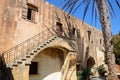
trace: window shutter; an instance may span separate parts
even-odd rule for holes
[[[22,18],[25,19],[27,18],[27,11],[28,9],[26,5],[24,5],[22,9]]]
[[[35,17],[36,11],[34,10],[32,10],[31,19],[34,23],[35,21]]]

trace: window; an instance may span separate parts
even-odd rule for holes
[[[31,20],[32,9],[28,8],[27,17],[28,20]]]
[[[56,26],[55,24],[54,29],[56,33],[58,36],[62,36],[62,31],[63,31],[62,27],[62,23],[58,22],[56,22]]]
[[[100,40],[100,45],[102,42],[100,38]]]
[[[58,22],[56,24],[57,28],[59,28],[59,31],[62,32],[62,23]]]
[[[76,34],[76,30],[73,26],[73,32],[72,32],[74,36]]]
[[[34,7],[28,6],[27,15],[27,19],[32,21],[35,22],[35,18],[36,10]]]
[[[90,41],[91,32],[92,31],[88,31],[88,38]]]
[[[22,12],[22,16],[23,18],[33,22],[35,22],[35,19],[36,13],[38,10],[39,9],[35,6],[31,4],[27,4],[27,6],[24,6]]]
[[[32,62],[30,66],[29,73],[30,75],[34,75],[38,74],[38,62]]]

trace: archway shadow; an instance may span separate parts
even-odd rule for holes
[[[0,55],[0,80],[14,80],[13,75],[11,71],[11,68],[7,68],[5,61],[5,59],[3,55]]]

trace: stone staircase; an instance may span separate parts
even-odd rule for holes
[[[26,65],[30,65],[31,64],[31,60],[41,51],[46,48],[50,46],[49,45],[53,43],[54,42],[56,41],[54,40],[60,39],[58,40],[62,39],[61,37],[57,36],[53,29],[54,28],[50,28],[34,36],[12,48],[7,51],[3,53],[2,54],[3,58],[5,59],[3,60],[6,65],[6,67],[12,69],[14,72],[16,67],[17,68],[16,66],[18,66],[23,63]],[[73,51],[71,55],[71,52],[69,52],[65,60],[64,65],[63,64],[60,74],[61,72],[61,79],[59,80],[77,80],[76,75],[76,65],[71,64],[71,56],[74,55],[76,56]]]
[[[53,29],[54,28],[50,28],[36,35],[31,38],[30,38],[27,40],[21,43],[14,47],[3,53],[2,54],[4,57],[4,62],[5,62],[7,67],[12,69],[13,67],[18,65],[24,62],[27,66],[28,65],[31,64],[30,59],[34,57],[37,53],[38,52],[49,45],[56,39],[59,37],[55,34],[55,33]]]

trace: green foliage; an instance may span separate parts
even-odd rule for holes
[[[115,55],[116,59],[116,64],[119,64],[120,66],[120,31],[119,34],[118,34],[114,36],[113,37],[112,41],[114,46],[113,51]]]
[[[84,68],[83,75],[83,80],[85,80],[90,76],[91,72],[91,68],[86,68],[85,70]]]
[[[105,64],[108,64],[108,58],[106,52],[104,55],[105,59],[104,60]]]
[[[80,69],[77,73],[77,80],[82,80],[82,75],[83,71],[81,70]]]
[[[81,70],[77,72],[77,80],[87,80],[87,79],[92,73],[91,72],[91,68],[85,68],[83,71]]]
[[[97,68],[99,74],[104,74],[106,71],[103,64],[101,65]]]

